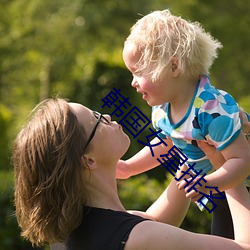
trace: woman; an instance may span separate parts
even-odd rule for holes
[[[236,239],[231,240],[213,236],[196,234],[172,226],[178,226],[181,222],[190,201],[183,199],[185,193],[178,189],[174,179],[155,203],[145,213],[139,212],[135,215],[128,213],[120,201],[117,193],[116,178],[116,166],[118,161],[124,154],[128,148],[130,143],[128,136],[124,133],[120,125],[115,122],[111,122],[110,116],[102,115],[76,103],[68,103],[62,99],[50,99],[41,103],[35,110],[31,119],[18,135],[15,141],[13,157],[15,172],[15,193],[16,213],[19,224],[22,229],[22,235],[34,245],[40,245],[57,242],[65,242],[66,249],[124,249],[128,250],[133,249],[221,249],[250,249],[250,239],[248,229],[250,222],[250,200],[246,188],[242,185],[227,191],[227,196],[232,213]]]

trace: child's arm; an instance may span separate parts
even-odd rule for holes
[[[202,149],[202,150],[206,155],[209,159],[211,163],[216,170],[220,168],[225,162],[225,159],[221,153],[221,152],[216,149],[215,146],[213,146],[204,141],[197,141],[198,145],[198,147]],[[242,129],[243,133],[248,134],[250,130],[250,122],[249,122],[246,114],[242,108],[239,108],[239,114],[242,124]],[[249,141],[247,142],[250,143],[250,142],[249,138],[245,138]]]
[[[197,190],[208,194],[211,190],[204,186],[217,187],[220,191],[224,191],[233,187],[239,184],[245,180],[250,173],[250,149],[249,145],[246,140],[242,132],[235,140],[233,143],[220,152],[225,159],[225,163],[216,171],[206,176],[205,179],[207,183],[202,182],[203,184],[202,186],[196,185]],[[186,194],[186,196],[194,200],[198,200],[200,197],[199,193],[198,193],[193,190]],[[178,185],[181,190],[186,184],[186,181],[181,181],[179,185]],[[186,192],[197,180],[196,178],[192,183],[185,188]],[[221,158],[221,163],[223,163],[223,158]],[[219,167],[217,164],[217,168]]]
[[[125,179],[130,177],[131,176],[136,175],[151,169],[161,164],[157,161],[157,158],[162,154],[166,154],[170,149],[173,145],[171,140],[169,139],[165,139],[164,142],[168,145],[167,147],[162,143],[157,146],[153,147],[152,148],[152,149],[154,153],[154,158],[152,155],[149,146],[145,146],[142,150],[129,159],[124,161],[120,160],[117,165],[116,178],[121,179]],[[152,145],[159,143],[159,139],[156,137],[149,143]]]
[[[221,152],[226,162],[222,166],[222,167],[215,172],[209,175],[205,178],[208,182],[208,186],[218,186],[219,190],[224,191],[238,185],[246,179],[250,173],[250,148],[247,142],[243,133],[241,133],[235,141],[223,150]]]

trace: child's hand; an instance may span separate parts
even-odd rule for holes
[[[126,161],[122,160],[119,160],[119,161],[116,168],[116,178],[119,179],[126,179],[130,177],[131,176],[128,165],[127,165]]]
[[[242,129],[245,134],[249,134],[250,132],[250,123],[247,118],[246,114],[243,109],[243,108],[240,107],[239,110],[239,114],[242,124]]]
[[[203,195],[203,194],[198,193],[201,192],[205,194],[209,194],[209,190],[206,188],[204,187],[208,184],[202,181],[201,184],[203,186],[201,186],[198,184],[194,185],[196,184],[194,183],[199,182],[200,176],[197,176],[192,182],[188,184],[187,183],[185,180],[181,180],[181,181],[177,183],[177,186],[179,190],[184,190],[185,194],[186,192],[186,197],[190,199],[194,202],[200,199]],[[191,181],[191,178],[186,180],[189,181],[187,182]],[[195,185],[194,187],[194,188],[191,186]],[[195,188],[196,190],[193,189]]]
[[[204,187],[208,184],[201,179],[200,181],[201,176],[196,176],[198,177],[194,178],[194,174],[191,171],[183,177],[182,173],[187,172],[188,172],[188,168],[185,164],[180,167],[180,171],[179,169],[176,174],[177,179],[181,179],[180,181],[176,183],[177,187],[179,190],[183,190],[186,194],[186,197],[190,199],[195,202],[196,201],[200,199],[203,195],[198,192],[201,192],[207,194],[209,193],[209,190]],[[199,182],[201,185],[201,186],[198,184]],[[192,187],[194,184],[194,188]],[[193,177],[190,176],[192,175]],[[195,188],[196,190],[193,189]]]

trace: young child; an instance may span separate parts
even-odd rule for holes
[[[239,110],[236,102],[229,94],[212,86],[209,77],[209,70],[214,60],[217,56],[217,50],[222,47],[221,43],[205,32],[199,23],[192,23],[171,14],[169,10],[152,12],[138,20],[131,30],[130,34],[125,42],[123,53],[123,58],[127,68],[132,72],[133,79],[131,84],[148,104],[152,107],[152,123],[156,130],[162,129],[160,136],[167,143],[168,147],[158,146],[153,148],[156,155],[166,154],[173,144],[179,148],[188,158],[186,166],[196,163],[194,167],[196,171],[203,170],[202,174],[207,173],[213,168],[203,151],[198,146],[197,141],[204,140],[213,145],[221,152],[226,161],[219,170],[205,176],[206,184],[201,187],[196,186],[198,191],[209,194],[209,189],[204,186],[217,187],[221,192],[242,182],[250,173],[250,153],[249,146],[241,130],[241,123],[239,117]],[[118,165],[117,178],[125,178],[146,171],[160,164],[151,154],[147,146],[127,161],[121,161]],[[219,200],[216,208],[213,213],[212,233],[230,238],[234,238],[229,208],[225,199]],[[195,201],[202,196],[193,190],[185,195]],[[157,138],[151,141],[151,145],[156,144]],[[178,187],[183,188],[185,183],[181,182]],[[184,189],[187,192],[190,186]]]

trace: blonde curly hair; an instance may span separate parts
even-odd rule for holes
[[[83,174],[84,168],[83,162],[81,158],[86,140],[86,134],[84,128],[80,126],[76,116],[71,111],[67,102],[62,99],[50,99],[43,102],[37,106],[32,117],[25,127],[18,134],[14,143],[13,156],[13,161],[15,173],[15,198],[16,214],[18,222],[22,230],[22,236],[29,240],[32,244],[37,246],[55,242],[62,242],[66,239],[70,232],[78,226],[82,220],[83,206],[85,204],[87,195],[84,186],[84,178]]]
[[[152,80],[154,81],[164,75],[164,70],[168,65],[173,57],[178,58],[178,66],[182,75],[185,75],[193,79],[200,75],[209,73],[209,70],[214,60],[217,56],[217,50],[222,47],[221,43],[215,39],[208,33],[204,31],[204,30],[198,22],[190,22],[183,19],[183,18],[172,15],[169,10],[165,10],[161,11],[155,11],[143,17],[136,22],[131,29],[131,32],[124,43],[132,43],[142,54],[138,64],[138,72],[146,72],[152,75]],[[149,68],[149,64],[154,66]]]

